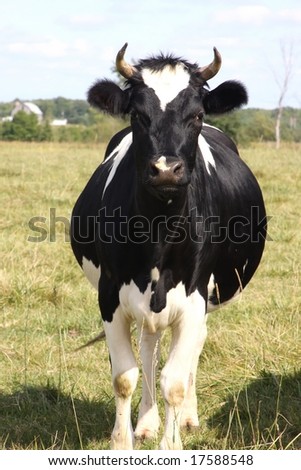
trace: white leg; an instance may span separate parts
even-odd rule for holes
[[[112,378],[115,396],[116,410],[116,414],[115,423],[111,438],[111,449],[133,449],[134,443],[134,436],[131,421],[131,402],[132,396],[137,384],[138,374],[138,370],[131,344],[130,325],[122,315],[122,311],[119,307],[114,314],[112,322],[104,322],[104,327],[111,360],[112,370]]]
[[[203,349],[204,344],[207,336],[207,328],[206,324],[207,316],[206,314],[204,321],[202,333],[200,338],[198,347],[196,349],[192,362],[189,377],[188,386],[184,402],[183,407],[181,418],[181,427],[185,427],[189,429],[194,428],[199,426],[199,422],[197,408],[196,381],[197,369],[200,355]]]
[[[156,400],[156,375],[160,352],[160,332],[154,333],[149,333],[143,325],[138,332],[138,338],[140,354],[142,362],[142,397],[139,409],[138,421],[135,432],[135,436],[139,438],[156,438],[159,429],[160,421]]]
[[[182,444],[180,434],[181,415],[186,394],[188,389],[189,379],[193,362],[195,368],[195,352],[199,351],[204,332],[205,312],[206,308],[204,299],[196,290],[187,300],[187,306],[181,317],[172,327],[172,341],[169,356],[166,364],[161,373],[161,388],[165,403],[165,410],[166,410],[164,435],[160,444],[160,449],[182,449]]]

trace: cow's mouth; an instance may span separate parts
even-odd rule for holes
[[[179,197],[186,191],[188,184],[189,183],[184,183],[186,184],[173,184],[159,185],[153,184],[149,185],[149,189],[154,196],[161,200],[168,200],[172,198]]]

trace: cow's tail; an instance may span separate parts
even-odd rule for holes
[[[105,339],[105,332],[103,331],[101,331],[97,336],[93,338],[83,345],[74,350],[77,352],[87,347],[91,346],[97,342],[101,341]]]
[[[77,348],[74,352],[77,352],[87,347],[91,346],[100,341],[102,341],[104,340],[106,336],[104,331],[101,331],[98,335],[93,338],[83,345]],[[131,336],[133,333],[136,329],[136,327],[134,327],[131,331]]]

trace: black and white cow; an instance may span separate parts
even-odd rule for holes
[[[132,449],[135,438],[152,438],[157,435],[160,422],[156,400],[155,382],[161,332],[171,327],[171,343],[167,361],[160,374],[160,382],[166,410],[164,429],[160,449],[182,449],[180,426],[198,427],[197,400],[195,387],[198,360],[205,341],[207,312],[236,297],[251,279],[261,259],[266,233],[266,220],[263,198],[255,177],[240,157],[234,143],[221,131],[203,123],[204,115],[226,112],[247,103],[247,94],[243,85],[235,81],[226,81],[210,92],[207,83],[220,69],[221,57],[215,48],[213,62],[204,68],[171,55],[161,55],[139,61],[134,67],[124,60],[126,45],[117,54],[116,63],[118,71],[127,79],[125,90],[108,80],[97,81],[87,93],[90,104],[113,115],[131,115],[131,125],[115,135],[109,143],[103,163],[97,168],[75,205],[72,217],[72,246],[75,256],[88,278],[98,291],[99,304],[111,360],[113,385],[116,402],[116,418],[111,440],[112,449]],[[139,351],[142,363],[142,397],[135,434],[131,422],[131,399],[138,380],[138,365],[132,349],[130,328],[133,321],[137,325]]]

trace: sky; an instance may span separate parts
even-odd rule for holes
[[[285,68],[283,54],[288,58],[292,50],[292,75],[284,102],[285,105],[301,108],[301,0],[246,0],[66,0],[8,0],[0,3],[0,102],[7,102],[18,98],[22,100],[46,99],[61,96],[73,99],[86,99],[86,91],[97,78],[117,78],[112,72],[116,54],[125,42],[129,43],[126,55],[127,62],[131,62],[159,52],[171,52],[201,66],[213,61],[213,45],[220,51],[223,60],[222,69],[210,82],[210,87],[214,88],[225,80],[232,79],[240,80],[246,85],[249,95],[249,106],[269,109],[276,108],[280,93],[279,83],[283,82]]]

